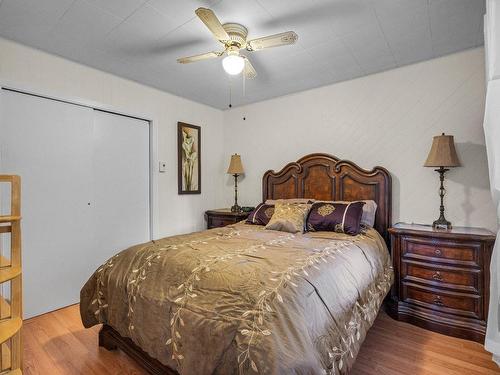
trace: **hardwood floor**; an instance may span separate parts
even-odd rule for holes
[[[391,375],[401,374],[410,375],[465,375],[500,374],[500,368],[492,361],[490,353],[486,352],[481,344],[475,342],[454,338],[436,333],[402,322],[398,322],[381,312],[370,330],[357,358],[352,375],[372,375],[376,374]]]
[[[356,361],[352,375],[394,375],[398,374],[413,375],[467,375],[500,374],[500,370],[491,360],[491,355],[485,351],[480,344],[453,338],[431,332],[403,323],[394,321],[384,313],[380,314],[369,333]],[[119,351],[110,352],[97,346],[98,327],[84,329],[80,321],[78,305],[66,308],[25,321],[23,334],[24,344],[24,375],[31,375],[84,375],[147,375],[135,362]]]
[[[23,375],[105,375],[142,375],[146,374],[135,362],[120,351],[110,352],[97,346],[97,337],[100,327],[94,327],[86,330],[82,325],[80,318],[78,304],[69,307],[24,321],[23,330],[24,362]]]

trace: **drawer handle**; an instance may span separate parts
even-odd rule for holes
[[[435,253],[437,256],[441,256],[442,255],[442,251],[439,249],[435,249]]]
[[[441,296],[435,296],[433,302],[434,304],[439,306],[443,306],[443,303],[441,299]]]
[[[437,281],[442,281],[443,279],[441,273],[438,271],[436,271],[432,276],[433,279]]]

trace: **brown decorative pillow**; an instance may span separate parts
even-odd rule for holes
[[[317,202],[313,204],[308,214],[306,228],[309,231],[331,231],[349,234],[356,235],[360,232],[360,225],[363,209],[365,202],[359,201],[354,202],[346,202],[342,203],[338,202]]]
[[[261,203],[250,213],[247,219],[246,223],[248,224],[263,225],[267,225],[269,221],[273,215],[275,208],[274,203],[273,205],[269,204]]]
[[[304,231],[304,225],[307,214],[311,205],[305,204],[292,203],[284,201],[277,201],[275,207],[274,213],[266,227],[266,229],[275,230],[293,233],[302,232]]]

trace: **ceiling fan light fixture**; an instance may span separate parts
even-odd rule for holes
[[[204,60],[217,58],[225,55],[222,61],[223,68],[226,73],[230,75],[238,75],[242,73],[246,79],[252,79],[256,78],[257,74],[249,59],[245,56],[240,56],[240,50],[245,50],[249,52],[270,48],[293,44],[297,41],[298,37],[295,32],[289,31],[249,40],[247,40],[248,32],[246,27],[238,23],[228,23],[222,24],[213,11],[207,8],[200,7],[194,12],[205,25],[215,38],[223,45],[224,49],[219,51],[213,51],[206,53],[186,57],[178,58],[177,63],[186,64]]]
[[[236,75],[240,74],[243,70],[244,68],[245,62],[244,58],[238,55],[228,55],[222,60],[222,64],[224,69],[228,74],[232,75]]]

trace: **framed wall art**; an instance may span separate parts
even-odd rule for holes
[[[201,194],[201,127],[181,122],[178,122],[178,194]]]

